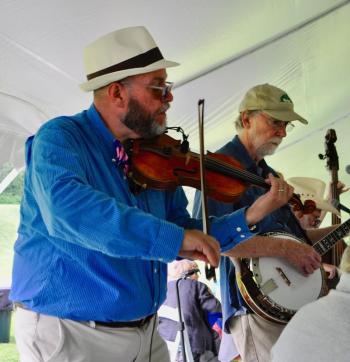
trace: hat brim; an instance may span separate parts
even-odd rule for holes
[[[81,84],[80,83],[80,88],[86,92],[95,90],[107,85],[111,83],[125,78],[130,76],[147,73],[161,69],[166,68],[174,67],[179,65],[179,63],[163,59],[144,67],[140,68],[133,68],[115,72],[106,74],[95,78]]]
[[[315,201],[316,205],[317,208],[326,211],[328,211],[338,216],[340,216],[340,212],[329,202],[327,200],[323,200],[318,198],[314,198],[311,200]]]
[[[288,122],[293,121],[297,121],[297,120],[304,124],[308,124],[308,121],[295,112],[293,111],[289,111],[283,110],[285,111],[272,110],[268,110],[264,109],[263,112],[276,119],[279,120]]]

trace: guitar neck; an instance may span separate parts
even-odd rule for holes
[[[322,255],[329,251],[336,243],[336,242],[340,240],[350,232],[350,219],[349,219],[319,241],[315,244],[313,246],[316,251],[321,255]]]

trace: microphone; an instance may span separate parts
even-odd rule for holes
[[[188,271],[187,271],[183,273],[182,272],[181,278],[184,279],[188,278],[188,277],[193,275],[201,271],[198,269],[192,269]]]
[[[350,174],[350,165],[348,165],[345,167],[345,171],[349,174]]]
[[[185,154],[189,152],[190,147],[189,146],[189,140],[188,142],[187,137],[183,137],[183,140],[180,146],[180,149],[181,153]]]
[[[330,203],[337,209],[339,209],[346,212],[350,214],[350,209],[343,205],[337,200],[334,200]],[[346,166],[350,168],[350,164],[349,166]]]

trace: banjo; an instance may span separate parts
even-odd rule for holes
[[[275,257],[260,257],[258,258],[245,259],[231,258],[234,263],[236,269],[237,283],[242,296],[253,312],[266,320],[286,325],[299,308],[327,294],[328,290],[326,283],[326,276],[322,267],[315,271],[310,275],[305,277],[284,259]],[[350,232],[350,219],[349,219],[312,246],[321,255],[330,250],[336,243]],[[266,236],[283,238],[300,242],[305,242],[292,235],[280,232],[264,234]]]

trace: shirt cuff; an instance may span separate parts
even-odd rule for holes
[[[244,207],[228,215],[223,216],[218,224],[214,224],[212,227],[213,236],[217,238],[220,244],[221,252],[225,252],[231,249],[235,246],[244,241],[252,237],[258,233],[259,229],[258,225],[253,225],[249,227],[246,223],[245,213],[248,207]]]
[[[173,261],[177,257],[181,247],[184,236],[184,229],[172,223],[166,222],[168,221],[161,220],[159,229],[157,237],[152,248],[151,253],[152,257],[162,262],[169,262]]]

